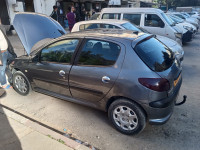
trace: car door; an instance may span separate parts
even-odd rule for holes
[[[72,58],[80,40],[78,39],[64,39],[66,40],[61,40],[51,44],[42,49],[37,55],[38,59],[39,59],[37,62],[33,61],[33,62],[29,64],[29,77],[31,73],[32,80],[34,87],[34,89],[41,91],[48,92],[65,96],[71,96],[69,89],[68,82],[69,73],[71,68]]]
[[[164,36],[166,35],[165,24],[161,18],[156,14],[151,14],[145,13],[147,14],[143,14],[144,23],[143,26],[144,24],[143,28],[147,30],[149,32],[153,34],[155,34],[159,35]]]
[[[81,100],[93,102],[101,100],[109,91],[113,86],[117,78],[122,66],[124,58],[125,53],[125,49],[124,45],[114,41],[106,40],[91,38],[86,38],[83,43],[77,55],[75,64],[71,68],[69,79],[70,90],[73,98]]]

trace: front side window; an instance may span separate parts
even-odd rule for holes
[[[108,24],[101,24],[101,28],[112,29],[120,29],[120,27],[114,25]]]
[[[63,40],[52,44],[48,46],[41,51],[40,57],[40,61],[58,63],[70,63],[74,52],[78,44],[79,40],[77,39],[70,39],[68,40]]]
[[[154,14],[146,14],[145,17],[145,26],[154,27],[162,27],[163,28],[164,27],[164,23],[158,15]]]
[[[97,66],[107,66],[114,65],[117,60],[120,53],[120,46],[114,43],[105,41],[97,40],[87,40],[81,52],[80,57],[78,63],[80,65]]]
[[[123,17],[123,19],[129,21],[134,24],[139,25],[140,25],[141,15],[142,14],[124,14]]]
[[[105,13],[104,15],[103,13],[102,19],[116,19],[120,20],[121,14],[119,13]]]

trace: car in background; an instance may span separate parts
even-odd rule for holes
[[[134,24],[135,24],[141,27],[149,32],[153,34],[164,36],[174,40],[178,42],[178,43],[182,43],[183,31],[172,22],[166,15],[162,10],[153,8],[105,8],[101,10],[100,19],[110,19],[127,20]]]
[[[196,11],[192,11],[194,12],[191,12],[188,14],[192,17],[196,18],[200,20],[200,13]]]
[[[47,16],[34,13],[16,13],[13,24],[17,33],[23,44],[27,54],[17,58],[13,62],[10,66],[13,74],[13,87],[18,93],[25,96],[30,92],[30,89],[39,92],[65,100],[89,106],[108,112],[109,119],[115,128],[124,134],[136,134],[142,131],[145,127],[147,123],[156,124],[162,124],[168,121],[172,114],[182,83],[182,67],[172,51],[165,45],[155,38],[153,35],[140,32],[136,32],[124,30],[113,29],[93,30],[68,34],[63,35],[64,29],[55,21]]]
[[[199,24],[197,20],[198,19],[193,18],[189,18],[180,13],[176,12],[172,12],[170,13],[180,18],[185,20],[186,22],[190,23],[196,27],[197,27],[197,31],[199,28]]]
[[[193,30],[193,33],[194,35],[198,32],[197,27],[196,27],[193,25],[187,22],[186,22],[182,19],[172,14],[168,13],[167,14],[175,23],[180,24],[184,27],[183,28],[187,29],[188,30]]]
[[[76,32],[81,31],[92,29],[96,29],[100,28],[105,29],[117,29],[130,30],[138,32],[142,32],[152,34],[138,26],[134,25],[128,21],[124,20],[117,20],[107,19],[103,19],[101,20],[95,20],[87,21],[83,21],[76,23],[72,29],[72,32]],[[178,60],[182,61],[184,57],[184,53],[183,49],[181,45],[175,41],[166,37],[158,35],[156,35],[156,38],[168,47],[175,53]]]

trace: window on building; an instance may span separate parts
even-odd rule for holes
[[[87,40],[81,52],[78,64],[81,65],[98,66],[107,66],[114,65],[119,55],[120,51],[120,46],[116,44],[115,43],[98,40]]]
[[[41,61],[49,62],[60,63],[70,63],[74,52],[78,44],[79,40],[75,39],[71,39],[67,40],[63,40],[50,45],[45,48],[41,51],[40,60]]]
[[[134,24],[139,25],[140,25],[141,15],[142,14],[124,14],[123,17],[124,20],[127,20]]]
[[[156,27],[164,27],[164,23],[158,15],[154,14],[146,14],[145,17],[145,26]]]
[[[103,13],[102,19],[116,19],[120,20],[121,14],[119,13],[105,13],[104,15]]]

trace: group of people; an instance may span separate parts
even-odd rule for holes
[[[80,10],[82,11],[75,10],[77,9],[73,6],[68,8],[68,12],[65,17],[63,11],[60,7],[56,6],[53,6],[53,10],[50,16],[51,17],[55,20],[59,22],[63,27],[65,27],[64,20],[67,19],[69,29],[70,33],[75,23],[81,21],[88,20],[85,18],[89,18],[89,12],[86,12],[85,8],[84,7]]]
[[[6,76],[6,70],[7,70],[9,74],[9,69],[7,69],[7,65],[11,63],[12,63],[13,59],[17,57],[15,53],[14,54],[14,50],[9,40],[4,32],[1,28],[2,27],[1,24],[1,20],[0,23],[0,97],[5,94],[5,90],[12,89],[12,86],[9,84],[8,79],[9,77]]]

